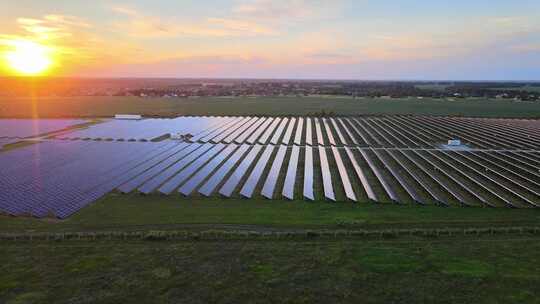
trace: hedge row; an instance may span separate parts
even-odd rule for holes
[[[300,240],[307,239],[372,238],[380,239],[410,236],[428,237],[435,238],[440,237],[463,236],[508,235],[522,234],[535,235],[540,234],[540,227],[492,227],[488,228],[454,228],[432,229],[399,229],[377,230],[308,230],[300,232],[275,232],[211,230],[205,231],[147,231],[125,232],[112,231],[94,232],[73,232],[51,233],[0,233],[0,241],[31,241],[35,240],[56,241],[81,240],[146,240],[150,241],[171,240],[185,240],[189,241],[206,240],[281,240],[296,239]]]

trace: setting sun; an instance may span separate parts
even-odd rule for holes
[[[14,49],[6,54],[6,59],[9,66],[15,71],[21,74],[28,75],[38,75],[44,73],[52,65],[53,61],[51,57],[50,51],[46,46],[30,41],[16,41],[12,43]]]

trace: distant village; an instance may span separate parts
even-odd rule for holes
[[[425,98],[486,98],[509,99],[520,101],[540,101],[540,83],[494,82],[421,82],[377,81],[331,81],[287,80],[259,80],[159,79],[52,79],[34,80],[31,84],[26,80],[5,78],[0,83],[0,96],[24,96],[28,95],[65,97],[72,96],[133,96],[143,98],[185,98],[214,96],[229,97],[256,96],[334,96],[404,98],[410,97]]]

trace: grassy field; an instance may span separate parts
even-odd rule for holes
[[[88,231],[111,230],[194,229],[208,228],[257,229],[273,228],[286,230],[309,229],[329,229],[347,227],[371,229],[424,227],[430,228],[453,227],[517,226],[537,225],[540,221],[540,210],[485,208],[445,208],[433,206],[412,206],[380,205],[373,203],[344,203],[269,200],[263,199],[235,199],[203,198],[187,199],[180,196],[164,196],[158,195],[144,196],[136,194],[124,195],[112,193],[71,217],[62,221],[7,217],[0,218],[0,230],[17,232],[24,231]]]
[[[389,242],[377,241],[294,242],[290,241],[188,242],[116,242],[16,243],[3,244],[0,249],[0,302],[5,303],[347,303],[538,303],[540,296],[540,242],[536,239],[519,238],[511,239],[494,238],[486,240],[419,241],[413,239]]]
[[[121,113],[137,113],[146,115],[165,116],[188,115],[305,115],[323,112],[342,115],[397,114],[442,115],[456,115],[486,117],[540,117],[540,103],[519,103],[503,100],[470,99],[450,101],[445,99],[418,99],[414,98],[400,99],[335,97],[263,97],[251,98],[247,97],[231,98],[218,97],[198,98],[149,98],[127,97],[84,97],[62,98],[43,98],[35,100],[27,98],[14,98],[0,97],[0,117],[31,117],[35,115],[42,117],[103,117]]]
[[[536,303],[540,296],[540,235],[457,235],[450,237],[403,236],[385,239],[349,239],[345,238],[284,240],[147,241],[141,240],[2,241],[0,248],[0,303],[327,303]],[[123,195],[112,193],[65,221],[0,217],[0,232],[72,232],[181,230],[241,230],[271,232],[282,231],[407,228],[534,226],[540,222],[540,210],[429,207],[320,202],[229,199],[186,199],[179,196],[159,196]]]

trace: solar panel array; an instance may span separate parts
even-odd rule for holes
[[[77,140],[49,140],[33,145],[0,153],[0,210],[7,214],[65,218],[109,192],[176,195],[180,201],[186,197],[213,196],[245,198],[288,199],[367,202],[452,206],[473,206],[526,208],[540,206],[540,137],[538,133],[540,122],[478,119],[435,117],[382,116],[333,118],[303,117],[190,117],[162,120],[172,122],[171,129],[184,130],[194,135],[190,142],[166,140],[158,142],[132,142]],[[468,150],[445,150],[438,147],[447,137],[460,137],[470,145]],[[151,138],[163,132],[165,125],[157,118],[159,127],[151,128],[148,123],[132,125],[152,129],[139,138]],[[128,138],[137,132],[119,130],[106,126],[120,138]],[[93,134],[105,134],[107,129],[100,129]],[[90,132],[91,128],[70,133]]]
[[[86,120],[76,119],[0,119],[0,138],[4,137],[7,138],[21,138],[32,137],[64,129],[80,124],[86,123]]]

